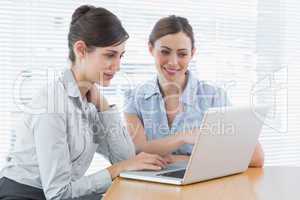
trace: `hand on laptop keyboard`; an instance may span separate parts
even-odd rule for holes
[[[171,154],[164,156],[164,158],[168,163],[169,164],[170,164],[181,161],[188,161],[190,157],[191,156],[185,155],[174,155]]]

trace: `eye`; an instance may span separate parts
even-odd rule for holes
[[[168,55],[169,53],[169,51],[163,50],[161,52],[162,55]]]
[[[188,55],[185,53],[181,53],[177,55],[180,57],[184,57]]]
[[[116,55],[114,54],[105,54],[105,56],[109,58],[112,58]]]

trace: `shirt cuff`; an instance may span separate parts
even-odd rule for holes
[[[112,179],[110,174],[108,170],[106,169],[104,169],[91,175],[93,178],[93,186],[96,192],[97,191],[99,193],[105,193],[109,187],[110,187],[112,183]]]

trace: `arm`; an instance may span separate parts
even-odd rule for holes
[[[94,142],[99,144],[97,149],[97,153],[100,153],[106,156],[113,164],[118,162],[124,160],[131,158],[135,155],[135,149],[132,141],[127,131],[124,127],[121,119],[121,115],[118,111],[115,106],[110,106],[105,97],[101,95],[95,83],[94,86],[88,91],[87,96],[88,101],[92,104],[91,109],[92,109],[91,114],[93,115],[92,119],[95,119],[93,126],[97,127],[97,132],[94,136]]]
[[[64,117],[59,114],[44,114],[39,116],[34,125],[34,137],[36,146],[37,158],[39,166],[40,174],[43,190],[47,199],[53,200],[72,199],[77,198],[94,193],[99,194],[104,193],[111,184],[112,180],[121,172],[127,170],[159,170],[166,165],[164,159],[157,155],[152,155],[144,153],[139,154],[139,155],[124,161],[119,162],[107,168],[87,176],[83,176],[77,180],[73,181],[72,178],[72,166],[69,149],[67,141],[67,134],[65,128],[66,126]]]
[[[258,143],[253,154],[250,162],[249,167],[263,167],[264,163],[264,153],[262,147],[260,143]]]
[[[88,176],[84,176],[74,181],[72,179],[72,166],[68,144],[67,139],[66,124],[66,120],[63,114],[56,114],[42,114],[38,116],[33,124],[33,130],[36,148],[37,158],[43,190],[47,199],[66,199],[78,197],[93,193],[104,193],[111,184],[111,177],[109,171],[105,169]]]
[[[91,92],[89,92],[88,96],[88,100],[95,105],[98,111],[103,111],[98,113],[98,119],[95,124],[101,125],[102,129],[98,129],[103,132],[99,132],[96,140],[99,144],[97,152],[102,154],[109,158],[109,159],[113,164],[109,167],[107,169],[112,179],[118,176],[122,171],[133,170],[160,170],[166,166],[167,162],[165,159],[158,155],[147,154],[143,152],[135,156],[135,150],[134,145],[127,131],[123,126],[120,117],[120,113],[117,112],[117,110],[109,106],[109,105],[105,98],[93,87]]]
[[[104,112],[98,112],[99,121],[97,121],[98,125],[104,126],[99,130],[103,130],[98,133],[97,137],[99,137],[96,142],[100,144],[97,149],[97,152],[102,154],[108,157],[112,164],[129,159],[135,156],[135,148],[131,138],[126,129],[123,125],[121,119],[120,114],[115,107],[112,107]]]
[[[146,134],[142,124],[140,120],[137,115],[131,114],[126,114],[125,112],[125,116],[127,127],[127,128],[132,138],[138,152],[142,152],[141,151],[149,153],[158,154],[164,156],[171,153],[173,151],[177,149],[184,144],[193,144],[195,134],[192,134],[192,131],[183,133],[178,133],[172,136],[170,136],[160,139],[149,141],[147,141]]]

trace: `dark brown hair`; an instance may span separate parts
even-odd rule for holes
[[[76,41],[81,40],[85,42],[89,50],[92,50],[96,47],[105,47],[120,44],[128,39],[129,35],[123,27],[119,19],[111,12],[104,8],[91,6],[92,5],[82,5],[76,9],[72,15],[72,19],[68,35],[69,58],[74,64],[75,60],[75,55],[73,50],[73,46]]]
[[[186,18],[174,15],[173,15],[166,17],[162,18],[155,24],[149,37],[149,43],[153,46],[155,42],[155,41],[164,36],[171,34],[175,34],[181,32],[185,33],[191,40],[192,46],[193,49],[194,47],[194,43],[195,43],[194,39],[194,35],[192,26],[191,26]]]

